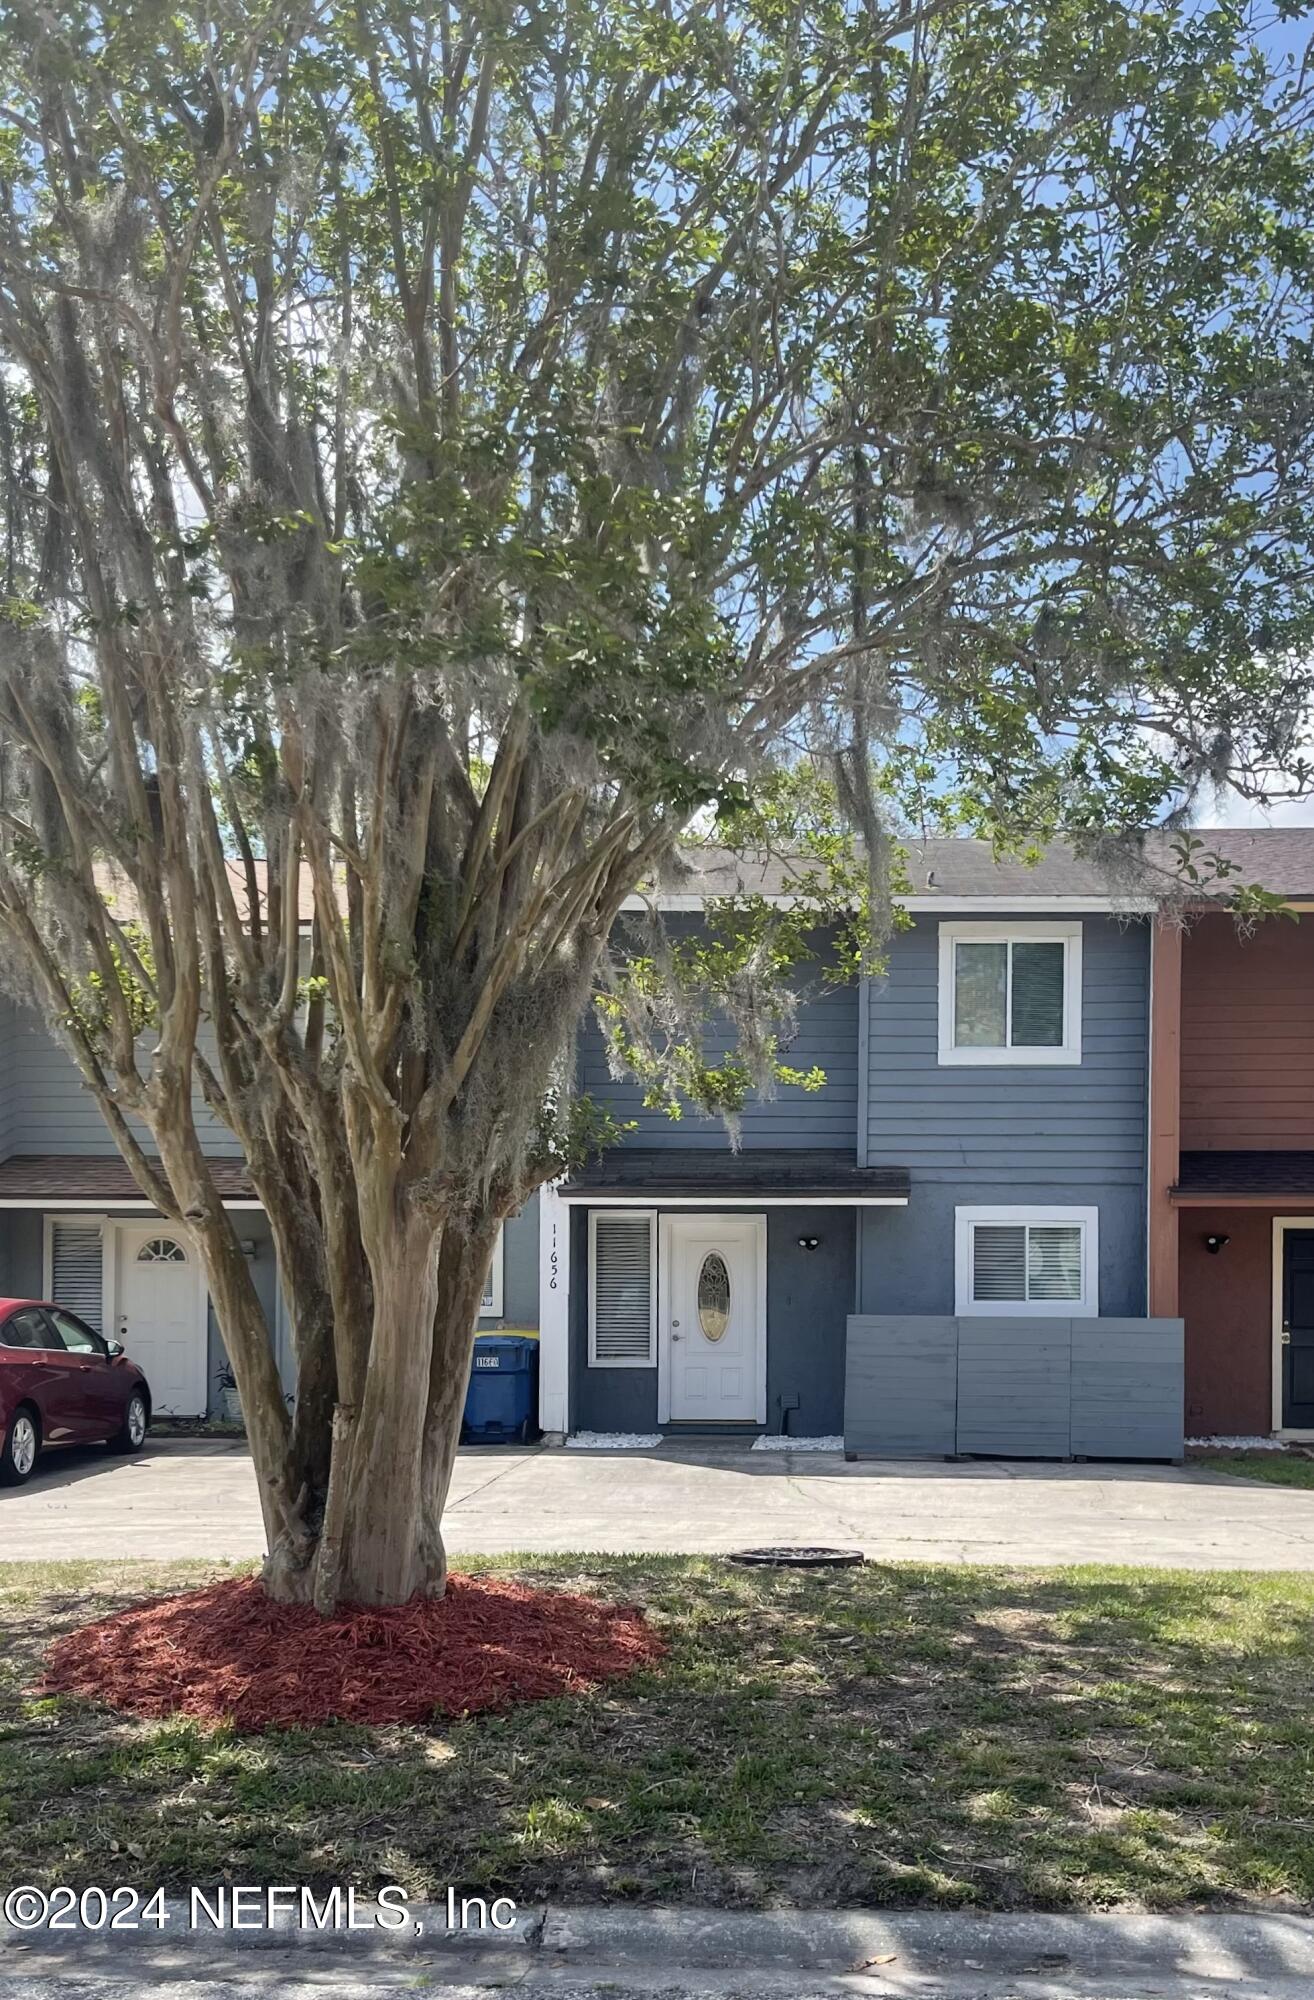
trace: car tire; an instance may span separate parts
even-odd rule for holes
[[[149,1409],[144,1394],[139,1390],[132,1392],[125,1410],[124,1419],[119,1431],[108,1441],[112,1450],[124,1453],[130,1453],[142,1449],[149,1424]]]
[[[14,1414],[0,1448],[0,1485],[21,1485],[31,1477],[40,1453],[40,1435],[38,1419],[29,1407],[23,1405]]]

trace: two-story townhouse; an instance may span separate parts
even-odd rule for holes
[[[941,839],[911,850],[908,926],[893,935],[884,976],[856,987],[815,985],[802,1004],[790,1061],[826,1070],[826,1089],[814,1095],[789,1086],[745,1111],[738,1153],[717,1120],[645,1113],[633,1088],[610,1080],[595,1030],[584,1033],[581,1083],[636,1130],[597,1164],[543,1197],[542,1421],[546,1431],[779,1433],[818,1436],[843,1432],[853,1324],[864,1316],[907,1322],[907,1346],[916,1356],[953,1328],[953,1374],[961,1322],[989,1323],[995,1380],[1004,1382],[999,1343],[1019,1340],[1024,1388],[1032,1355],[1082,1321],[1130,1330],[1146,1312],[1146,1102],[1151,928],[1144,911],[1115,900],[1096,870],[1057,852],[1036,866],[996,862],[984,844]],[[978,1431],[975,1449],[1069,1449],[1072,1436],[1022,1410],[1018,1430]],[[743,864],[710,856],[679,903],[690,906],[745,879]],[[789,864],[770,863],[747,885],[769,896],[789,896]],[[938,1435],[913,1421],[903,1441],[912,1450]],[[895,1394],[890,1370],[879,1369],[873,1393]]]
[[[945,1432],[922,1411],[973,1370],[994,1386],[996,1417],[971,1432],[971,1448],[1064,1451],[1076,1435],[1043,1415],[1056,1352],[1095,1338],[1093,1370],[1122,1390],[1146,1345],[1144,1316],[1188,1322],[1187,1428],[1196,1432],[1314,1429],[1314,1320],[1305,1273],[1314,1241],[1314,930],[1272,919],[1247,936],[1219,912],[1168,925],[1114,897],[1096,871],[1056,852],[1034,867],[995,862],[985,846],[955,839],[913,848],[907,928],[894,934],[884,976],[856,987],[807,980],[790,1060],[826,1072],[821,1092],[790,1089],[747,1107],[736,1153],[720,1121],[645,1112],[636,1088],[611,1079],[593,1023],[580,1036],[580,1084],[637,1129],[600,1163],[509,1221],[492,1267],[481,1325],[542,1326],[541,1419],[545,1430],[840,1433],[858,1326],[895,1326],[894,1345],[867,1373],[865,1393],[910,1412],[898,1436],[908,1449],[934,1448]],[[223,1356],[192,1247],[141,1200],[73,1066],[30,1014],[0,1001],[0,1290],[61,1298],[140,1356],[162,1409],[193,1416],[215,1408]],[[204,1141],[239,1224],[290,1392],[294,1373],[270,1231],[231,1135],[203,1121]],[[1314,830],[1210,837],[1251,878],[1314,908]],[[708,857],[671,916],[686,923],[744,873]],[[789,868],[773,864],[751,886],[788,896]]]
[[[1245,881],[1256,881],[1285,900],[1285,913],[1241,928],[1227,913],[1203,908],[1155,928],[1153,954],[1150,1258],[1151,1311],[1184,1318],[1186,1427],[1189,1435],[1314,1437],[1314,827],[1209,836]]]

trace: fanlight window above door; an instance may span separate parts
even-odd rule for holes
[[[182,1246],[173,1239],[160,1237],[144,1241],[137,1254],[137,1261],[146,1262],[162,1262],[177,1263],[186,1261],[186,1254]]]
[[[725,1261],[719,1253],[712,1251],[705,1256],[700,1270],[697,1291],[697,1308],[700,1327],[709,1341],[718,1342],[725,1333],[730,1319],[730,1277]]]

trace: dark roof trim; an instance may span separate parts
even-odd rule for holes
[[[137,1185],[124,1161],[116,1155],[15,1155],[0,1163],[0,1209],[65,1207],[106,1208],[141,1208],[153,1213],[153,1206]],[[244,1162],[239,1158],[212,1158],[208,1163],[224,1205],[261,1207]]]
[[[855,1192],[849,1189],[809,1192],[766,1190],[755,1193],[733,1192],[728,1194],[709,1186],[700,1191],[653,1189],[637,1192],[609,1187],[590,1189],[572,1185],[558,1189],[559,1198],[567,1205],[658,1207],[688,1207],[709,1210],[775,1207],[880,1207],[908,1205],[908,1194]]]
[[[851,1154],[761,1149],[733,1154],[716,1149],[620,1149],[569,1178],[558,1190],[562,1200],[644,1204],[716,1206],[789,1205],[905,1205],[909,1195],[909,1171],[900,1167],[858,1167]]]
[[[1232,1196],[1314,1199],[1314,1151],[1305,1150],[1187,1151],[1181,1154],[1178,1178],[1169,1193],[1176,1199],[1214,1198],[1223,1199]]]

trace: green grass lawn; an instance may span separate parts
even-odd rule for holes
[[[135,1596],[220,1575],[217,1565],[0,1565],[0,1882],[212,1883],[222,1880],[403,1885],[416,1897],[452,1883],[529,1898],[633,1897],[747,1905],[773,1901],[1076,1907],[1314,1903],[1313,1577],[1081,1569],[1049,1573],[880,1565],[822,1576],[739,1571],[708,1559],[561,1558],[469,1563],[642,1603],[668,1636],[670,1653],[656,1669],[590,1696],[452,1724],[240,1737],[185,1721],[149,1724],[27,1694],[52,1636]]]
[[[1314,1488],[1314,1458],[1274,1451],[1258,1451],[1210,1456],[1192,1455],[1190,1463],[1202,1465],[1210,1470],[1284,1486]]]

